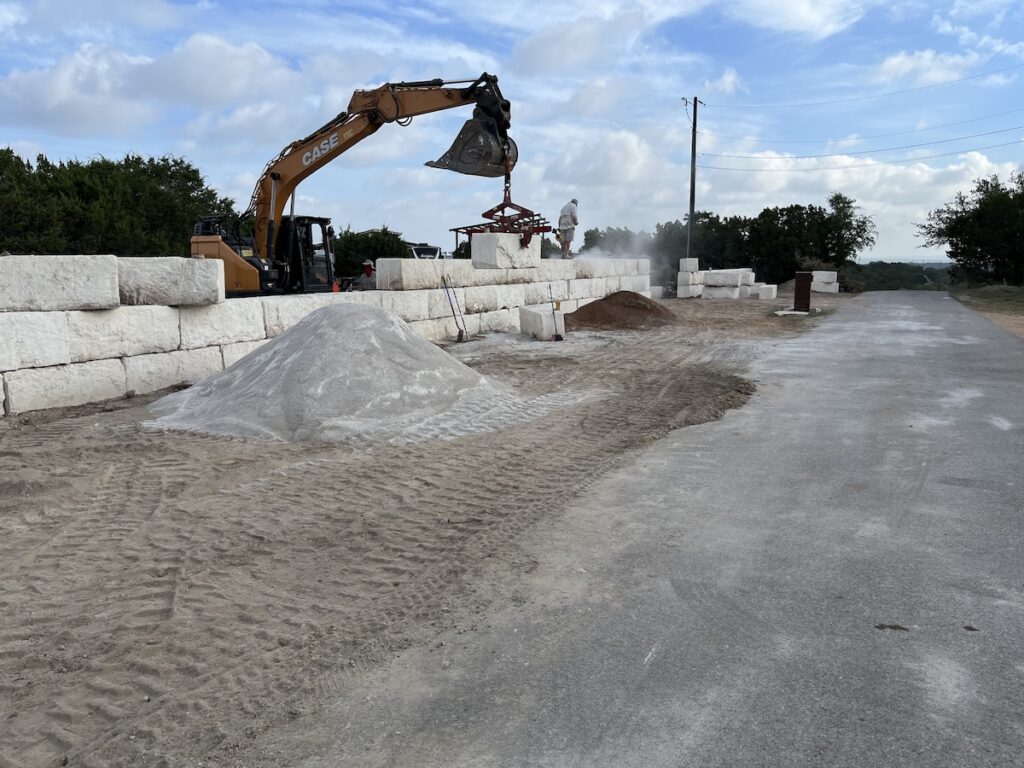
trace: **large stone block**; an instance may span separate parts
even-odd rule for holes
[[[650,286],[649,275],[636,275],[634,276],[625,276],[619,279],[619,290],[631,291],[638,293],[649,290]]]
[[[595,298],[605,296],[606,286],[604,278],[583,278],[569,281],[569,299],[576,299]]]
[[[644,275],[649,275],[651,262],[649,258],[642,258],[637,260],[638,269],[637,274]]]
[[[224,369],[224,361],[220,346],[213,346],[204,348],[129,357],[123,359],[126,376],[127,391],[139,395],[146,394],[180,384],[191,384]]]
[[[689,286],[694,285],[703,285],[703,273],[698,271],[699,272],[679,272],[677,275],[677,285],[685,285]]]
[[[536,267],[540,264],[540,238],[532,238],[528,246],[522,248],[520,235],[512,233],[481,233],[473,236],[471,240],[471,253],[473,266],[478,269],[520,269]]]
[[[126,393],[126,383],[125,370],[121,360],[113,359],[43,368],[24,369],[4,374],[4,387],[6,394],[5,408],[10,415],[41,409],[79,405],[124,397]]]
[[[496,300],[495,309],[503,309],[501,308],[516,309],[525,304],[525,294],[526,286],[523,284],[511,284],[495,286],[495,294]]]
[[[679,260],[679,272],[695,272],[699,271],[699,259],[693,258],[684,258]]]
[[[546,259],[541,261],[538,267],[538,276],[540,281],[570,280],[577,277],[575,260]]]
[[[651,286],[648,292],[650,298],[658,300],[663,299],[665,294],[665,290],[663,286]]]
[[[766,300],[773,300],[777,298],[777,285],[764,284],[759,287],[755,295],[755,298]]]
[[[712,271],[706,271],[703,276],[703,285],[713,287],[738,287],[744,283],[743,273],[732,271],[714,270]]]
[[[434,342],[441,342],[454,341],[458,339],[459,326],[452,317],[446,317],[412,322],[408,323],[410,329],[422,337]],[[477,336],[480,332],[480,315],[469,315],[459,319],[465,330],[466,337]]]
[[[430,317],[428,291],[379,291],[381,307],[386,310],[398,315],[401,319],[407,322],[426,320]]]
[[[166,306],[123,306],[115,309],[88,311],[72,311],[68,313],[72,363],[177,350],[181,344],[180,315],[178,308]],[[262,310],[258,321],[262,331]]]
[[[499,284],[527,284],[540,281],[540,276],[539,269],[530,267],[532,268],[524,268],[501,270],[475,270],[476,277],[479,279],[481,275],[487,272],[501,272],[503,278]]]
[[[819,293],[830,293],[837,294],[839,291],[839,284],[835,282],[822,282],[812,281],[811,286],[811,291]]]
[[[501,309],[496,311],[481,313],[479,316],[481,333],[494,332],[519,332],[520,330],[518,310]]]
[[[740,296],[740,287],[712,286],[705,284],[703,287],[702,297],[705,299],[738,299]]]
[[[444,289],[433,289],[424,291],[428,302],[428,319],[449,318],[453,313],[453,304],[456,311],[462,310],[465,303],[465,288],[454,288],[449,292]]]
[[[112,308],[119,305],[118,290],[117,259],[111,255],[10,255],[0,257],[0,311],[50,311]]]
[[[697,285],[678,285],[676,294],[677,298],[700,298],[703,294],[704,286],[699,284]]]
[[[739,288],[739,299],[749,299],[751,296],[752,287],[745,285],[741,285]]]
[[[443,287],[442,276],[447,277],[449,284],[455,287],[467,287],[475,284],[475,273],[472,263],[465,259],[444,259],[432,260],[410,259],[378,259],[376,263],[376,285],[379,290],[417,290]]]
[[[208,259],[169,257],[123,257],[117,259],[120,301],[125,305],[197,306],[216,304],[225,301],[224,262],[219,259]]]
[[[826,271],[818,270],[812,272],[812,282],[825,283],[836,283],[838,275],[836,271]]]
[[[465,297],[464,312],[471,314],[477,314],[496,310],[498,301],[497,292],[498,286],[490,285],[488,286],[474,286],[465,288]]]
[[[258,297],[231,299],[220,304],[183,307],[179,310],[181,323],[181,349],[191,349],[238,342],[259,340],[267,337],[264,314],[264,299]],[[281,297],[286,299],[295,297]]]
[[[71,362],[71,346],[69,326],[66,312],[26,312],[0,312],[0,371],[67,364]],[[0,257],[1,262],[10,257]]]
[[[547,302],[568,299],[569,295],[569,280],[552,280],[528,284],[524,288],[524,304],[529,305],[535,305]]]
[[[577,279],[589,279],[616,276],[616,259],[604,258],[575,258]]]
[[[564,312],[554,310],[552,306],[549,304],[537,306],[524,306],[519,308],[519,318],[521,332],[531,335],[536,339],[545,341],[550,340],[556,334],[565,336]]]
[[[261,347],[269,341],[269,338],[256,341],[240,342],[221,346],[220,348],[223,361],[223,366],[225,369],[252,352]]]
[[[276,336],[288,328],[296,324],[311,312],[322,307],[337,303],[362,303],[380,307],[382,291],[355,291],[342,293],[326,293],[265,297],[261,299],[264,315],[265,333],[268,338]]]

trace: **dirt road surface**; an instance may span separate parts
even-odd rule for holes
[[[525,532],[538,532],[600,478],[670,430],[715,419],[748,399],[753,387],[741,374],[769,338],[798,333],[807,321],[770,315],[780,302],[669,301],[683,323],[646,332],[576,334],[558,345],[500,336],[459,346],[454,352],[470,365],[530,393],[570,391],[588,395],[576,405],[503,431],[407,445],[295,445],[154,431],[141,426],[150,399],[11,418],[0,426],[0,766],[285,766],[302,755],[264,757],[263,739],[276,728],[310,715],[403,649],[431,643],[444,631],[471,631],[485,611],[521,600],[522,581],[537,563],[518,543]]]

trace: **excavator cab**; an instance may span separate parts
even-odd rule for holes
[[[288,266],[287,270],[281,270],[286,276],[280,287],[286,292],[308,293],[313,292],[329,292],[335,290],[333,267],[333,246],[334,230],[328,218],[301,216],[283,216],[278,229],[274,253],[279,260]]]
[[[497,119],[479,106],[474,109],[473,117],[465,123],[448,151],[437,160],[424,163],[429,167],[450,170],[463,174],[494,178],[503,176],[514,167],[518,158],[518,150],[514,141],[503,131],[499,131]]]

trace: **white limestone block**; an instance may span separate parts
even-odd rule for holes
[[[620,278],[620,290],[626,290],[638,293],[646,291],[650,288],[650,284],[649,275],[634,275]]]
[[[741,285],[739,288],[739,299],[749,299],[751,296],[752,287],[745,285]]]
[[[444,259],[432,260],[431,259],[378,259],[376,263],[376,285],[378,290],[413,290],[443,288],[442,276],[446,276],[450,285],[454,287],[463,287],[475,284],[475,271],[471,262],[465,259]]]
[[[264,299],[260,297],[229,299],[225,303],[203,306],[180,307],[181,349],[192,349],[230,343],[263,339],[267,337],[264,315]],[[299,298],[295,296],[285,296],[284,299]]]
[[[501,309],[495,311],[480,313],[479,316],[481,333],[493,332],[519,332],[520,330],[518,310]]]
[[[263,339],[257,341],[239,342],[231,344],[223,345],[220,348],[223,360],[223,367],[226,369],[236,362],[267,343],[270,339]]]
[[[827,271],[817,270],[812,272],[812,282],[825,283],[836,283],[838,276],[836,271]]]
[[[515,309],[525,304],[525,294],[526,286],[522,284],[495,285],[495,294],[496,298],[495,309],[503,309],[501,308]]]
[[[762,284],[757,290],[755,297],[764,300],[773,300],[777,298],[777,285]]]
[[[579,300],[563,300],[559,301],[557,299],[555,304],[556,310],[561,311],[565,314],[568,314],[576,311],[579,307]]]
[[[696,285],[702,285],[704,273],[702,272],[679,272],[677,275],[677,285],[685,285],[689,286]]]
[[[568,299],[569,295],[569,280],[553,280],[533,283],[524,285],[524,304],[529,305],[542,304],[546,302]]]
[[[117,259],[120,301],[124,305],[145,305],[190,306],[218,304],[225,301],[224,262],[219,259],[209,259],[166,257],[122,257]]]
[[[503,272],[501,284],[525,284],[537,282],[541,279],[538,268],[532,267],[530,268],[525,268],[502,270],[477,270],[475,275],[479,276],[485,272]]]
[[[598,300],[598,297],[584,297],[576,300],[577,304],[577,310],[593,302]]]
[[[615,259],[605,258],[593,258],[581,257],[574,260],[576,265],[576,275],[577,279],[585,279],[609,277],[616,275]]]
[[[454,304],[456,312],[465,307],[465,288],[452,288],[450,293],[443,289],[433,289],[424,291],[427,297],[428,305],[428,319],[448,318],[452,317]]]
[[[539,281],[571,280],[577,277],[575,260],[545,259],[540,262],[537,268]]]
[[[111,255],[7,255],[0,258],[0,312],[13,311],[51,311],[112,308],[119,305],[118,290],[117,259]]]
[[[603,281],[604,286],[603,290],[605,296],[623,290],[630,290],[631,282],[631,278],[627,276],[613,276],[599,279]]]
[[[594,298],[606,296],[605,291],[606,286],[604,278],[583,278],[569,281],[569,299],[575,299]]]
[[[327,293],[275,296],[261,298],[264,316],[265,332],[266,337],[273,338],[297,323],[311,312],[322,307],[337,303],[361,303],[380,307],[382,291],[354,291],[341,293]]]
[[[713,287],[738,287],[743,284],[744,280],[742,273],[731,271],[714,270],[710,271],[706,271],[703,276],[703,285]]]
[[[657,300],[663,299],[665,292],[663,286],[650,286],[650,288],[647,293],[648,293],[650,298]]]
[[[386,310],[398,315],[401,319],[407,322],[425,320],[430,317],[428,291],[379,291],[381,307]]]
[[[832,293],[837,294],[839,291],[839,284],[835,282],[828,283],[822,282],[812,281],[811,286],[811,291],[819,293]]]
[[[679,260],[679,272],[697,272],[699,269],[699,259],[693,258],[684,258]]]
[[[565,336],[564,313],[556,310],[550,304],[537,306],[524,306],[519,308],[520,331],[531,336],[538,340],[546,341],[551,339],[556,334]]]
[[[741,286],[751,287],[754,283],[755,279],[755,274],[751,271],[746,272],[741,272]]]
[[[116,309],[68,312],[72,363],[176,350],[181,344],[179,308],[167,306],[123,306]],[[258,307],[258,323],[262,332],[262,309]]]
[[[699,284],[697,285],[678,285],[676,294],[677,298],[698,298],[702,296],[704,288],[705,287]]]
[[[63,407],[79,405],[124,397],[126,393],[126,379],[124,367],[120,358],[42,368],[29,368],[4,374],[4,387],[6,394],[5,408],[10,415],[48,408]]]
[[[536,267],[540,264],[540,238],[534,236],[527,247],[522,247],[520,235],[513,233],[479,233],[471,237],[471,260],[476,269],[520,269]]]
[[[647,298],[652,298],[652,295],[650,290],[646,290],[648,291],[643,291],[639,292],[641,296],[642,295]]]
[[[0,371],[59,365],[71,363],[71,343],[67,312],[53,312],[17,311],[13,312],[0,312]],[[1,262],[12,257],[0,257]]]
[[[465,297],[464,312],[471,314],[476,314],[493,311],[498,309],[497,302],[498,304],[497,290],[498,286],[489,285],[487,286],[473,286],[465,288]]]
[[[759,288],[765,285],[765,283],[763,282],[759,282],[755,281],[752,285],[752,289],[756,292]]]
[[[127,392],[139,395],[149,393],[180,384],[191,384],[224,369],[224,360],[219,345],[203,348],[128,357],[123,359],[126,376]]]
[[[723,286],[710,286],[706,284],[703,287],[702,297],[705,299],[738,299],[740,294],[740,286],[733,287]]]

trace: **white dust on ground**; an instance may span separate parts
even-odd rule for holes
[[[416,334],[397,316],[369,305],[345,304],[320,308],[287,331],[222,371],[183,391],[166,396],[149,407],[159,417],[145,426],[207,434],[298,442],[332,443],[367,440],[410,442],[495,430],[547,414],[555,408],[582,400],[580,393],[560,393],[536,397],[520,397],[508,386],[480,374]]]

